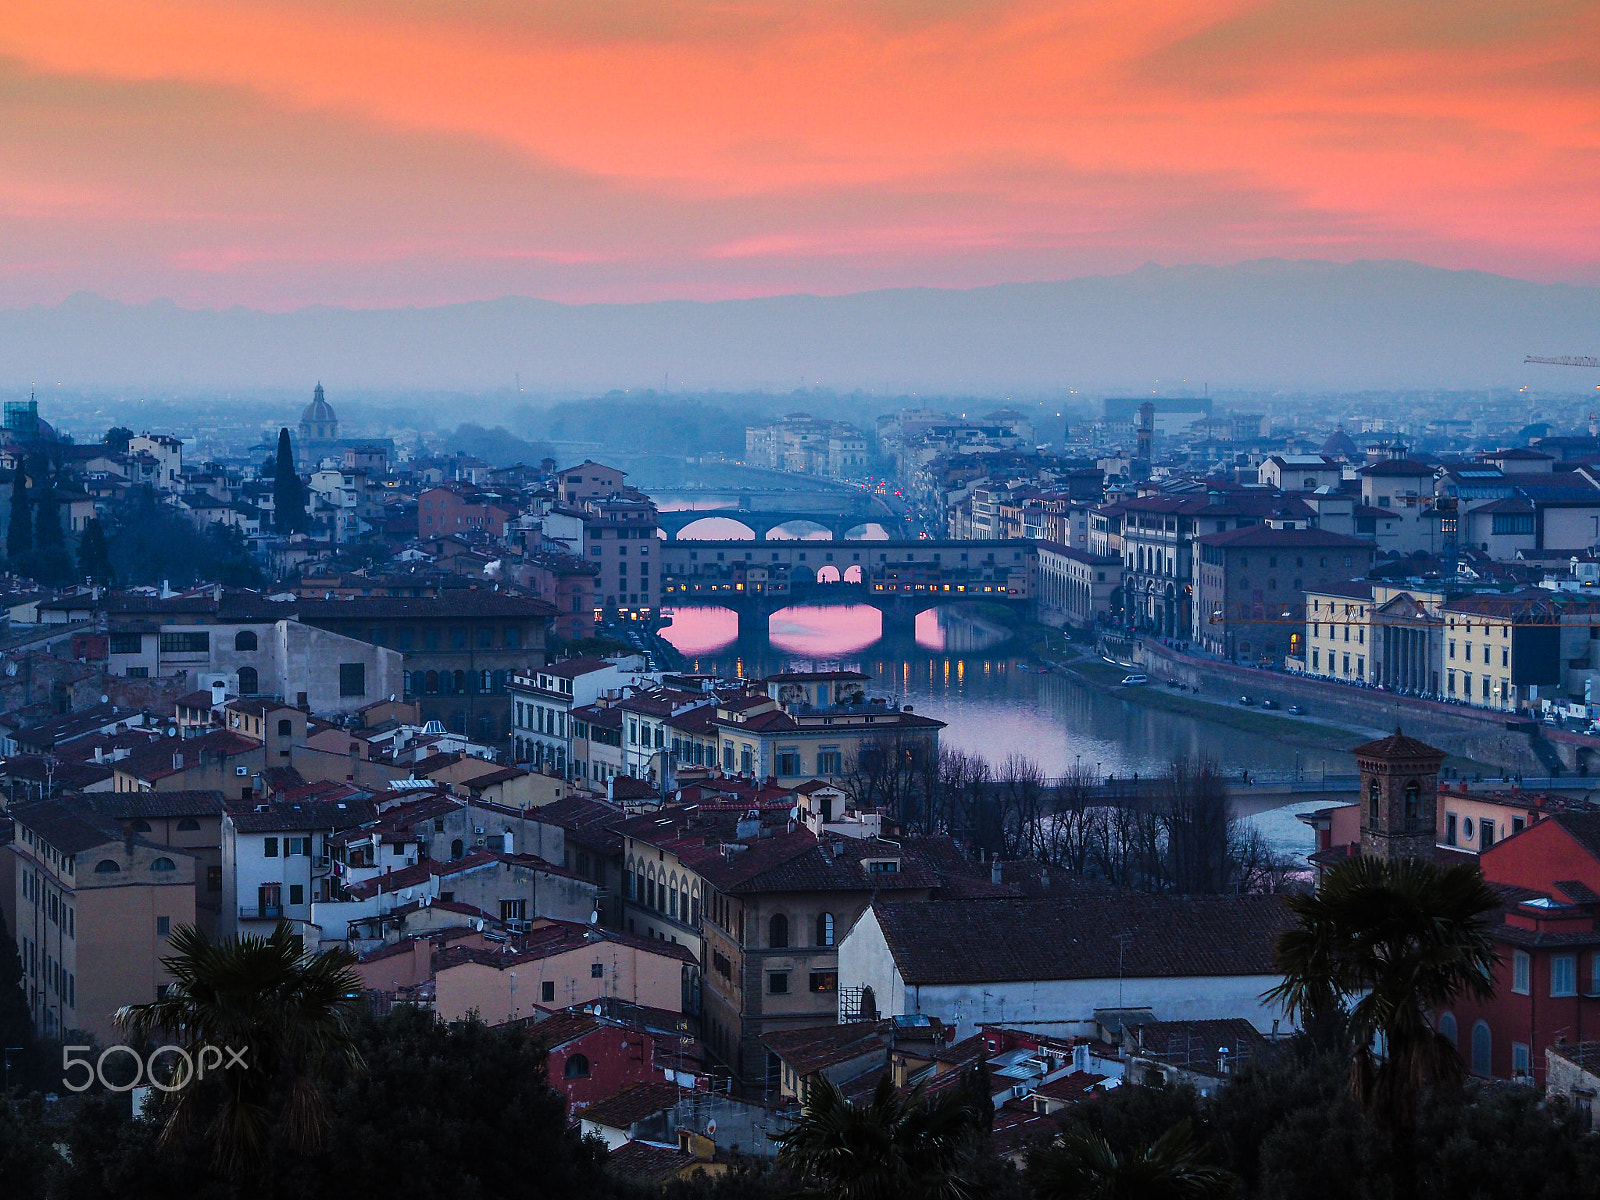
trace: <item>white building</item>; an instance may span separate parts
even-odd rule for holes
[[[1272,967],[1276,939],[1293,921],[1283,896],[1176,897],[1105,892],[1050,899],[981,899],[910,904],[874,903],[855,924],[839,947],[840,1017],[926,1015],[957,1027],[959,1037],[987,1022],[1044,1034],[1095,1036],[1100,1014],[1134,1012],[1161,1021],[1245,1018],[1263,1032],[1290,1027],[1281,1010],[1261,998],[1282,979]]]
[[[635,671],[643,662],[634,656],[617,662],[591,657],[564,661],[512,676],[506,688],[512,697],[514,758],[571,777],[573,757],[573,737],[572,710],[592,704],[603,696],[619,697],[625,682],[635,681]]]

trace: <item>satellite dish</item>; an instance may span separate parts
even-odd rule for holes
[[[434,897],[431,894],[423,899],[423,907],[428,907],[432,904]]]
[[[475,923],[475,927],[477,931],[482,932],[485,927],[485,921],[479,918]]]
[[[105,704],[109,702],[109,696],[106,694],[102,694],[99,701],[101,704]]]
[[[597,924],[598,920],[598,911],[591,913],[588,923],[591,925]]]
[[[402,890],[401,894],[401,899],[408,902],[412,897],[412,889],[407,888]]]
[[[170,738],[177,736],[177,730],[172,727],[168,727],[166,731],[166,736]]]
[[[707,1122],[706,1129],[706,1135],[709,1137],[715,1135],[717,1126],[715,1119],[712,1119]]]
[[[8,677],[14,677],[17,673],[17,664],[13,661],[6,664],[6,673]]]

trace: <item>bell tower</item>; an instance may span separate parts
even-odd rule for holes
[[[1432,860],[1437,842],[1437,777],[1446,753],[1397,730],[1393,735],[1361,745],[1352,750],[1359,769],[1362,812],[1361,839],[1362,853],[1388,859],[1418,858]]]

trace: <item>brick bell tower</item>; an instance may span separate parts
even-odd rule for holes
[[[1393,735],[1358,746],[1352,751],[1360,772],[1360,793],[1362,808],[1361,853],[1388,859],[1418,858],[1433,860],[1437,841],[1437,777],[1446,753],[1397,730]]]

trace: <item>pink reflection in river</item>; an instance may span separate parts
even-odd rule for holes
[[[917,614],[915,621],[915,640],[919,646],[936,651],[946,649],[946,636],[941,624],[939,609],[930,609]]]
[[[661,631],[661,636],[682,653],[691,658],[712,654],[737,642],[738,628],[737,614],[729,609],[717,607],[684,607],[676,610],[671,624]]]
[[[866,605],[799,606],[782,609],[772,615],[769,627],[769,640],[773,647],[788,653],[811,658],[831,658],[860,651],[880,640],[882,633],[882,618],[877,609]]]

